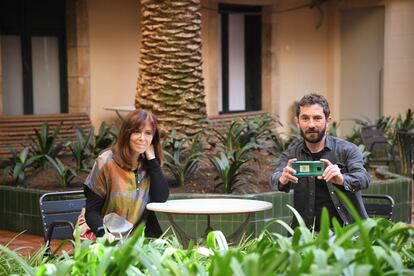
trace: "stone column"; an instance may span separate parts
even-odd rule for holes
[[[89,24],[88,17],[87,0],[75,0],[73,1],[67,1],[67,48],[68,70],[68,94],[69,112],[72,113],[81,112],[90,113],[90,101],[91,95],[89,49]]]

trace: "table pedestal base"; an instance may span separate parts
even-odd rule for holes
[[[175,232],[178,236],[182,242],[183,248],[187,248],[190,240],[198,241],[195,237],[192,237],[183,230],[174,220],[173,216],[170,214],[167,215],[169,221],[171,224]],[[252,216],[252,213],[247,213],[246,219],[241,223],[241,224],[232,234],[228,235],[228,242],[232,243],[234,244],[239,242]],[[205,239],[209,232],[213,231],[214,230],[211,225],[211,219],[209,213],[207,216],[207,224],[206,229],[204,235],[201,239]]]

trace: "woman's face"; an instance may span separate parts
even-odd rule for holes
[[[131,150],[138,155],[144,153],[148,148],[151,144],[154,135],[153,131],[149,122],[145,122],[145,124],[142,128],[138,129],[134,129],[130,136],[129,145]]]

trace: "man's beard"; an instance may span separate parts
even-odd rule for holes
[[[310,129],[306,130],[309,132],[310,131],[314,132],[311,134],[315,134],[317,131],[317,133],[316,137],[312,138],[307,137],[303,131],[301,127],[300,129],[300,133],[304,140],[310,143],[315,143],[315,144],[320,142],[324,137],[326,132],[326,124],[325,127],[320,131],[319,132],[315,129]],[[308,133],[307,133],[308,135],[310,134]]]

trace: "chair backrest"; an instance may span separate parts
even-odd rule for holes
[[[41,196],[39,200],[40,210],[45,242],[49,241],[52,239],[65,239],[72,238],[74,227],[76,224],[78,217],[82,209],[85,205],[85,198],[81,189],[77,191],[53,192],[46,193]]]
[[[361,128],[361,138],[363,143],[366,147],[367,150],[371,152],[380,151],[387,152],[388,150],[389,144],[384,135],[382,131],[380,130],[375,126],[365,126]]]
[[[393,209],[395,205],[394,199],[390,196],[385,194],[363,194],[362,196],[364,203],[365,208],[370,218],[371,217],[381,217],[389,219],[392,219]]]

